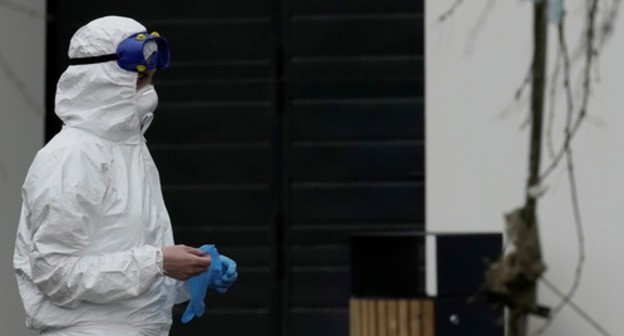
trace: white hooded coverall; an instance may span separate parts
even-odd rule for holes
[[[22,191],[23,202],[14,255],[14,265],[20,292],[27,315],[26,325],[47,335],[63,336],[84,335],[112,336],[168,335],[172,319],[171,312],[173,304],[189,299],[185,284],[163,275],[162,247],[174,245],[170,221],[163,199],[157,170],[145,144],[136,108],[137,73],[121,69],[115,61],[102,63],[69,66],[59,79],[55,101],[55,110],[65,126],[35,157],[24,183]],[[68,55],[71,59],[115,53],[118,43],[134,33],[146,31],[145,27],[132,19],[119,17],[105,17],[93,21],[79,29],[71,39]]]

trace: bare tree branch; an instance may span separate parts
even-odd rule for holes
[[[613,334],[608,331],[599,323],[594,319],[573,301],[569,299],[568,306],[574,311],[599,333],[604,336],[613,336]],[[542,283],[556,295],[562,300],[565,296],[563,292],[559,289],[549,280],[543,276],[541,279]]]
[[[580,208],[578,198],[578,194],[574,171],[573,164],[572,150],[569,147],[566,153],[568,168],[568,174],[571,190],[571,195],[578,242],[578,256],[573,283],[571,287],[565,295],[552,311],[549,319],[532,334],[535,335],[542,335],[550,326],[565,306],[569,304],[571,300],[576,293],[580,285],[585,257],[585,243],[582,223],[580,213]]]
[[[465,0],[455,0],[455,1],[443,14],[438,17],[438,22],[443,22],[451,16],[453,15],[456,10],[464,1]]]
[[[562,61],[562,53],[561,48],[557,48],[557,54],[555,60],[555,67],[553,73],[551,77],[550,85],[549,100],[549,107],[547,123],[546,128],[546,140],[548,152],[551,159],[555,156],[555,148],[553,138],[553,131],[555,115],[557,90],[558,86],[557,83],[559,79],[559,73]]]
[[[525,106],[526,102],[525,100],[521,100],[525,90],[531,82],[532,64],[530,64],[527,69],[526,75],[521,83],[516,90],[512,101],[510,101],[509,105],[500,112],[497,118],[506,118],[510,114]],[[522,123],[521,130],[530,121],[528,120]],[[524,103],[520,106],[519,103]]]
[[[573,138],[576,134],[587,113],[588,102],[591,89],[591,69],[594,58],[596,54],[594,49],[595,29],[595,22],[598,4],[598,0],[592,0],[588,3],[587,26],[585,36],[586,41],[585,46],[585,61],[583,77],[583,94],[579,113],[565,137],[564,142],[555,157],[541,175],[539,180],[544,180],[558,165],[569,147]]]
[[[606,7],[605,11],[606,15],[605,19],[599,24],[597,48],[598,50],[602,50],[606,44],[613,34],[614,30],[615,22],[617,18],[619,12],[619,8],[621,4],[621,0],[612,0],[613,4],[611,7]]]
[[[489,16],[493,9],[495,4],[495,0],[488,0],[485,6],[480,15],[473,26],[469,31],[467,39],[466,47],[464,52],[469,55],[470,55],[475,44],[477,37],[485,24],[488,20]]]
[[[532,76],[533,63],[531,63],[527,69],[527,73],[523,81],[516,91],[515,95],[514,96],[515,100],[519,100],[522,96],[525,88],[528,87],[531,82]]]

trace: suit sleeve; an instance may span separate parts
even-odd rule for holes
[[[93,254],[86,252],[96,232],[104,195],[108,187],[106,176],[86,153],[79,153],[68,159],[59,160],[54,154],[40,152],[35,159],[23,188],[32,243],[30,262],[32,281],[44,295],[56,305],[69,308],[77,306],[81,301],[96,303],[107,303],[135,297],[145,292],[151,287],[155,280],[163,275],[162,262],[162,252],[160,248],[147,245],[113,253]],[[113,242],[117,237],[103,237]]]

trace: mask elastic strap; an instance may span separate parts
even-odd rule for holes
[[[88,64],[101,63],[110,61],[114,61],[118,60],[118,55],[116,54],[106,54],[108,55],[103,55],[90,57],[78,58],[70,58],[69,60],[69,64],[72,65],[81,65]]]

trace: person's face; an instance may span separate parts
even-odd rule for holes
[[[138,76],[136,87],[137,91],[141,89],[146,86],[151,84],[156,70],[146,70],[146,71],[139,73]]]

